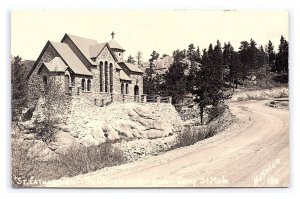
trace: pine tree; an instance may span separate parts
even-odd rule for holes
[[[250,55],[249,50],[250,52],[250,46],[248,42],[247,41],[243,41],[242,40],[241,45],[239,48],[239,52],[242,66],[241,69],[241,76],[243,81],[243,83],[246,78],[247,77],[250,66],[249,67],[250,59]]]
[[[187,64],[183,61],[186,57],[185,52],[183,51],[177,50],[173,52],[173,56],[174,60],[172,64],[167,72],[164,77],[165,79],[165,85],[166,93],[171,96],[172,96],[173,103],[177,104],[181,102],[184,98],[188,91],[187,88],[187,76],[184,71],[188,68]]]
[[[234,88],[238,89],[237,88],[237,85],[240,78],[241,80],[242,75],[241,64],[242,66],[241,61],[240,54],[236,52],[233,51],[232,56],[230,62],[230,76],[232,80],[233,90],[234,93]],[[234,85],[235,83],[235,87]]]
[[[156,78],[155,80],[156,76],[154,61],[158,59],[159,58],[159,54],[155,51],[153,49],[153,51],[150,56],[149,62],[149,66],[145,71],[145,73],[143,77],[143,85],[144,93],[148,95],[154,95],[158,94],[157,83]]]
[[[276,55],[274,49],[274,47],[271,41],[269,40],[267,47],[266,52],[268,56],[268,63],[272,71],[275,72],[277,70],[276,67],[275,63]]]
[[[231,63],[233,54],[234,53],[234,49],[231,45],[229,41],[228,44],[224,43],[223,52],[223,61],[225,76],[225,81],[231,81],[233,77],[232,76],[233,73],[230,72],[231,69],[230,68]]]
[[[289,45],[288,43],[283,36],[281,36],[280,41],[280,42],[277,55],[276,56],[276,68],[278,72],[281,72],[288,75],[288,62],[289,50]]]
[[[138,51],[136,57],[138,66],[142,65],[141,64],[142,56],[142,52],[140,51]]]
[[[250,76],[251,74],[250,78],[252,81],[252,79],[254,72],[258,67],[258,50],[256,46],[257,44],[252,38],[250,41],[249,58],[249,64]]]
[[[130,54],[129,56],[126,61],[125,59],[126,64],[127,63],[135,64],[137,62],[134,60],[134,56],[133,58]]]
[[[200,120],[202,126],[203,124],[203,116],[204,110],[208,105],[217,106],[226,99],[230,97],[229,96],[226,91],[226,87],[224,86],[224,82],[222,79],[222,66],[223,62],[222,57],[222,52],[220,42],[217,41],[217,44],[213,49],[212,44],[210,44],[207,52],[204,48],[201,62],[201,66],[196,79],[196,84],[195,84],[192,92],[195,96],[194,101],[199,104],[200,114]]]
[[[11,61],[12,73],[11,83],[12,89],[12,121],[17,121],[20,116],[23,108],[24,109],[27,105],[27,84],[25,70],[24,66],[21,62],[21,57],[17,56],[13,57]]]

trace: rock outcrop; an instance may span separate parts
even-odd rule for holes
[[[131,153],[130,151],[135,139],[139,143],[143,140],[147,142],[155,143],[152,147],[157,148],[155,151],[159,150],[156,145],[158,143],[150,140],[162,138],[170,137],[181,130],[182,126],[182,120],[172,104],[164,103],[148,103],[144,104],[138,103],[114,103],[105,107],[100,107],[93,104],[93,102],[87,99],[78,97],[72,97],[65,116],[61,116],[60,122],[55,125],[55,140],[47,144],[39,140],[35,140],[35,130],[33,121],[37,118],[42,118],[38,115],[42,114],[40,106],[41,99],[36,107],[31,120],[20,122],[20,126],[24,134],[23,138],[27,142],[33,142],[37,141],[42,143],[34,143],[33,149],[43,143],[43,149],[41,154],[40,160],[44,160],[56,158],[56,155],[63,154],[72,144],[81,144],[87,146],[98,145],[105,142],[111,142],[122,141],[120,146],[125,149],[131,154],[135,155],[128,155],[129,159],[134,159],[142,154],[150,154],[152,150],[148,148],[143,152]],[[158,146],[165,148],[170,144],[165,145],[160,139]],[[129,148],[124,146],[130,141]]]

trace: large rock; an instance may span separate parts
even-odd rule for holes
[[[40,161],[46,161],[53,160],[59,156],[56,153],[49,149],[46,143],[40,140],[23,140],[22,143],[24,145],[24,149],[28,148],[27,156],[31,159],[33,160]]]
[[[56,153],[61,154],[68,150],[69,147],[74,144],[78,143],[77,139],[76,139],[72,136],[66,132],[62,131],[58,131],[55,135],[55,141],[50,143],[48,147]]]

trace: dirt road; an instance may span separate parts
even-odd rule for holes
[[[49,182],[46,186],[87,187],[250,187],[254,186],[263,187],[272,187],[276,186],[285,187],[289,185],[289,145],[288,122],[288,111],[268,107],[264,105],[265,101],[249,101],[249,102],[230,103],[231,111],[239,118],[240,122],[233,125],[222,133],[191,146],[170,151],[161,155],[152,157],[132,163],[104,169],[91,173],[70,178]]]

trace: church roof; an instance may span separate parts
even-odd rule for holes
[[[44,63],[44,64],[50,72],[64,72],[67,68],[68,67],[60,57],[55,57],[48,63]]]
[[[105,42],[103,43],[102,43],[91,45],[89,46],[90,54],[90,58],[94,58],[97,57],[102,50],[105,46],[107,43]]]
[[[89,62],[93,65],[97,65],[92,59],[91,61],[90,47],[91,45],[95,45],[98,44],[97,40],[86,38],[69,34],[65,34],[64,38],[63,39],[64,41],[65,36],[68,36],[73,42],[77,47],[79,50]]]
[[[114,39],[113,39],[108,43],[111,49],[117,49],[125,51],[125,49]]]
[[[128,68],[131,72],[143,73],[143,71],[142,70],[138,68],[139,67],[135,65],[130,63],[121,62],[117,63],[122,67],[123,66],[124,68],[124,66]]]
[[[77,56],[71,49],[68,45],[64,43],[50,42],[55,49],[59,54],[61,57],[71,69],[75,74],[85,75],[92,76],[92,74],[81,61]]]
[[[121,80],[132,81],[132,79],[122,70],[120,70],[120,78]]]

